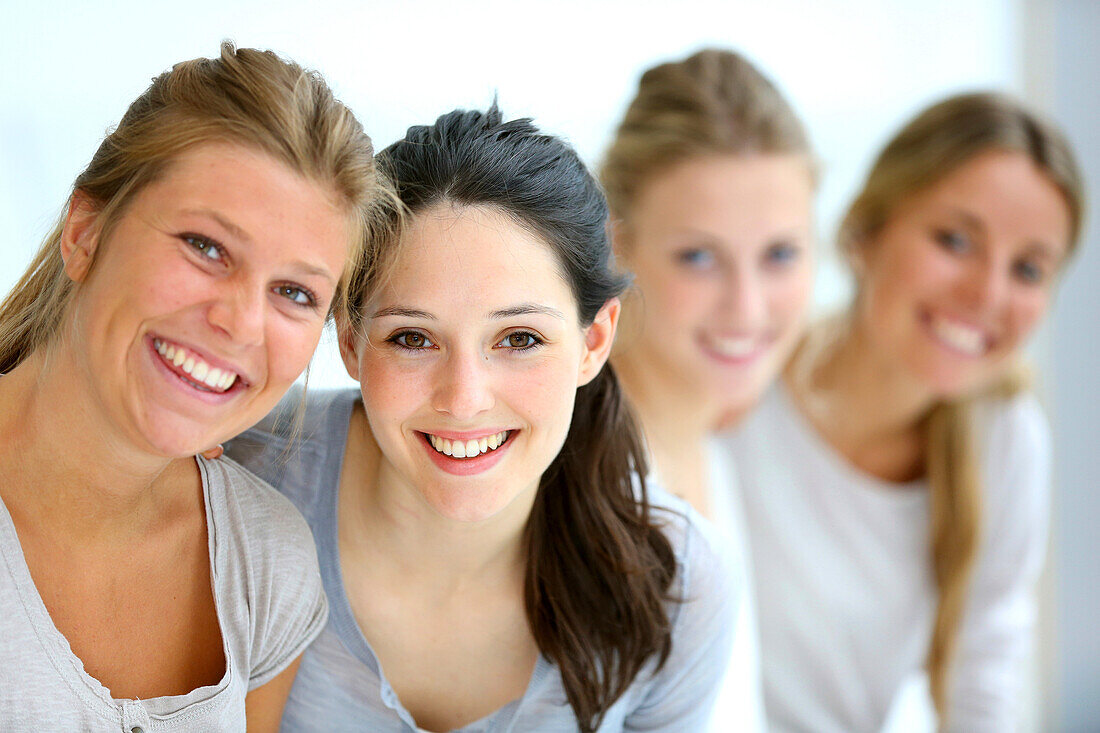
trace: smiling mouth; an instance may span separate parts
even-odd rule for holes
[[[496,450],[506,443],[508,439],[514,431],[506,430],[476,439],[464,440],[451,440],[428,433],[422,433],[426,438],[429,444],[439,453],[457,459],[470,459]]]
[[[153,346],[163,362],[183,381],[198,390],[220,394],[228,391],[243,381],[237,373],[212,366],[197,354],[180,345],[158,338],[153,338]]]
[[[949,348],[964,355],[972,357],[981,357],[990,350],[990,340],[982,330],[973,328],[957,322],[929,315],[926,319],[928,326],[935,338]]]

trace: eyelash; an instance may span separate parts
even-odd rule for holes
[[[273,292],[285,298],[295,305],[301,307],[316,309],[318,302],[316,294],[304,286],[290,283],[278,284],[273,288]],[[287,295],[285,291],[296,291],[306,296],[308,302],[300,302]]]
[[[955,230],[947,229],[940,229],[934,231],[933,235],[935,240],[941,247],[950,252],[955,253],[962,253],[966,251],[970,248],[970,239],[965,235]]]
[[[794,244],[787,242],[781,242],[769,246],[765,253],[766,262],[773,265],[782,266],[789,264],[797,260],[801,254],[801,250]]]
[[[498,347],[506,349],[514,353],[521,353],[542,347],[546,342],[531,331],[520,331],[510,332],[494,345],[494,348]],[[396,333],[385,340],[399,349],[409,352],[419,352],[436,346],[427,336],[418,331],[404,330]],[[530,342],[523,346],[501,346],[514,336],[525,336]],[[423,340],[424,344],[419,346],[410,346],[405,342],[409,336],[416,336]]]
[[[505,343],[515,336],[524,336],[528,338],[529,342],[524,346],[512,346],[510,345],[502,347],[516,353],[522,353],[539,348],[545,344],[545,341],[535,334],[529,331],[520,330],[512,332],[506,335],[501,341],[497,342],[497,347]]]
[[[211,263],[218,264],[223,264],[229,254],[221,244],[206,236],[192,233],[185,233],[180,235],[181,239],[189,245],[195,253]],[[291,283],[281,283],[272,288],[272,292],[286,299],[296,306],[307,308],[316,309],[318,302],[316,294],[308,288],[302,285]],[[306,297],[306,302],[300,302],[290,295],[287,291],[300,293]],[[207,253],[213,251],[219,254],[217,258],[210,257]]]
[[[196,254],[200,255],[211,262],[218,263],[223,261],[227,255],[225,248],[219,243],[205,236],[191,233],[180,234],[180,238],[189,245]],[[218,253],[218,258],[209,257],[207,253],[212,250]]]
[[[680,264],[695,270],[701,270],[710,268],[714,264],[715,258],[713,253],[707,249],[702,247],[691,247],[678,251],[675,255],[675,260]]]

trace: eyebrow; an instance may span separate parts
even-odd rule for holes
[[[196,215],[211,218],[234,237],[249,245],[254,243],[250,235],[243,229],[216,210],[208,208],[197,208],[193,209],[186,209],[182,212],[187,215]],[[332,283],[337,282],[337,278],[326,268],[308,263],[302,260],[296,260],[288,263],[289,267],[306,275],[311,275],[322,278]]]
[[[984,223],[981,219],[968,211],[957,207],[949,207],[949,212],[953,215],[965,222],[967,226],[975,230],[984,231],[985,228]]]
[[[253,241],[246,231],[231,221],[219,212],[209,208],[197,208],[195,209],[186,209],[182,213],[189,215],[195,215],[204,216],[212,219],[229,232],[233,236],[249,244]]]
[[[1056,262],[1060,260],[1064,252],[1059,252],[1058,248],[1053,246],[1046,242],[1039,240],[1030,240],[1027,244],[1027,252],[1030,254],[1036,254],[1046,259]],[[953,207],[949,210],[966,223],[966,225],[978,231],[984,232],[985,228],[981,219],[965,210]]]
[[[489,314],[489,318],[496,320],[504,319],[522,315],[547,315],[562,320],[567,319],[561,311],[550,307],[532,303],[525,303],[494,311]],[[399,306],[390,306],[378,310],[370,317],[374,319],[388,317],[399,317],[432,320],[437,320],[436,316],[426,311]]]
[[[521,315],[547,315],[561,320],[565,320],[565,315],[559,310],[545,306],[533,303],[524,303],[504,309],[495,311],[489,314],[492,319],[504,319]]]

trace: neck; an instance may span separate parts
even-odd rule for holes
[[[118,433],[75,371],[75,367],[58,354],[64,350],[39,349],[0,380],[0,461],[6,475],[0,494],[13,514],[70,537],[118,536],[141,530],[171,496],[158,489],[173,460],[144,453]],[[187,470],[179,460],[167,473]]]
[[[784,375],[785,381],[803,410],[826,436],[838,437],[845,443],[864,445],[917,431],[934,402],[934,394],[922,385],[888,354],[882,352],[859,328],[858,323],[849,322],[841,325],[831,323],[819,326],[791,361]],[[825,329],[842,328],[831,344],[825,342],[830,336]]]
[[[690,385],[663,377],[639,362],[645,357],[635,349],[616,356],[614,366],[623,389],[640,422],[648,442],[654,452],[676,452],[688,447],[702,445],[710,434],[720,426],[724,416],[709,401],[694,393]]]
[[[405,585],[419,585],[432,595],[445,596],[514,584],[521,588],[527,560],[523,536],[534,498],[534,490],[517,498],[506,508],[492,517],[478,522],[459,522],[440,515],[427,505],[415,488],[400,478],[375,444],[361,404],[356,405],[351,421],[342,475],[339,503],[341,557],[361,558],[373,565],[373,570]]]

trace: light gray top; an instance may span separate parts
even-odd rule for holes
[[[220,682],[184,694],[143,700],[116,700],[100,682],[90,676],[52,621],[30,575],[11,517],[0,500],[0,664],[0,731],[91,731],[116,732],[193,731],[204,733],[245,730],[245,695],[285,669],[321,631],[328,612],[309,528],[287,500],[231,460],[208,461],[198,458],[205,498],[213,590],[227,668]],[[142,589],[139,584],[118,601],[124,605],[142,603]],[[149,656],[159,653],[155,646],[148,650]]]
[[[311,395],[308,399],[300,443],[288,448],[294,428],[288,416],[300,403],[301,395],[292,391],[276,413],[229,444],[228,452],[274,485],[293,500],[306,517],[315,535],[325,588],[333,607],[329,622],[316,642],[306,652],[283,717],[282,731],[370,731],[374,733],[412,733],[416,723],[390,686],[370,645],[356,622],[344,587],[337,548],[337,489],[350,418],[359,392],[352,390]],[[666,530],[677,558],[677,573],[670,592],[689,601],[669,606],[673,649],[663,668],[654,675],[651,662],[607,713],[599,731],[660,731],[682,733],[704,730],[730,654],[733,630],[742,599],[743,581],[725,545],[687,504],[655,488],[650,499],[679,513],[669,513]],[[578,723],[567,701],[558,669],[540,655],[524,696],[460,730],[465,733],[576,732]]]

